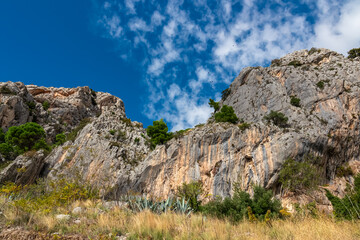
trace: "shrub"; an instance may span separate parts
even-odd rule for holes
[[[201,201],[198,200],[198,198],[202,193],[203,192],[202,187],[202,183],[199,181],[193,181],[187,184],[183,182],[182,186],[177,188],[176,196],[180,198],[180,199],[184,198],[189,204],[190,206],[195,212],[200,210]]]
[[[35,102],[27,102],[27,104],[30,110],[34,110],[36,106]]]
[[[216,112],[220,109],[219,102],[215,102],[214,100],[210,98],[209,101],[209,103],[208,103],[210,107],[214,108],[214,112]]]
[[[273,59],[271,62],[271,66],[280,66],[281,64],[281,60],[279,59]]]
[[[0,146],[0,154],[7,160],[12,160],[14,154],[14,150],[12,146],[7,143],[1,143]]]
[[[63,133],[59,133],[61,134],[57,134],[55,138],[55,145],[61,145],[66,142],[66,135]]]
[[[231,92],[230,88],[228,88],[222,91],[222,101],[225,101],[230,94]]]
[[[192,128],[190,128],[186,129],[177,131],[174,133],[173,132],[173,137],[176,139],[178,139],[184,136],[186,132],[187,132]]]
[[[302,162],[298,162],[291,158],[289,158],[284,162],[279,174],[279,181],[282,185],[284,189],[292,191],[301,190],[310,190],[315,188],[320,182],[319,172],[314,164],[309,161],[311,160],[306,160]]]
[[[221,108],[220,112],[216,113],[215,114],[215,121],[218,122],[228,122],[236,124],[235,123],[239,120],[235,113],[234,112],[233,108],[230,106],[225,105]]]
[[[81,120],[78,126],[71,131],[67,136],[67,140],[70,141],[74,142],[75,138],[76,140],[77,135],[85,126],[91,122],[91,119],[89,118],[85,118]]]
[[[281,209],[281,205],[279,200],[275,199],[271,190],[267,190],[262,187],[258,186],[254,186],[254,195],[252,199],[249,194],[241,190],[237,187],[234,188],[234,194],[232,198],[228,197],[223,200],[218,198],[208,203],[202,207],[202,211],[206,214],[218,217],[219,218],[227,218],[233,222],[237,222],[246,218],[255,221],[256,219],[261,220],[265,220],[266,214],[270,218],[278,217]]]
[[[45,137],[45,132],[43,128],[38,124],[33,122],[29,122],[19,126],[14,126],[10,127],[5,136],[6,143],[10,144],[10,145],[18,147],[21,153],[22,152],[32,150],[36,143],[42,139],[42,141]]]
[[[299,62],[301,61],[295,60],[293,61],[292,61],[289,63],[287,64],[290,66],[298,67],[302,65],[303,64]]]
[[[2,86],[0,89],[0,93],[3,94],[16,95],[16,93],[14,92],[6,86]]]
[[[115,135],[116,131],[114,130],[109,130],[109,132],[111,135]]]
[[[42,105],[44,110],[47,111],[49,109],[50,105],[50,103],[49,102],[45,100]]]
[[[356,48],[349,50],[348,54],[348,58],[351,59],[358,57],[360,57],[360,48]]]
[[[155,145],[163,144],[170,140],[172,137],[172,133],[170,133],[168,132],[168,128],[166,124],[163,120],[164,119],[161,119],[157,121],[153,121],[153,125],[148,126],[147,130],[147,134],[150,138],[151,148],[153,149],[157,146]]]
[[[263,118],[269,122],[271,121],[274,125],[281,127],[286,127],[288,119],[283,113],[271,110],[271,112]]]
[[[317,52],[320,53],[321,50],[313,47],[308,51],[309,56],[310,55],[311,55]]]
[[[50,212],[58,207],[70,205],[69,204],[78,200],[93,199],[99,198],[98,190],[86,185],[82,184],[80,180],[72,180],[61,178],[61,179],[54,181],[40,179],[37,184],[34,184],[25,186],[17,185],[13,183],[8,183],[4,185],[0,186],[0,195],[11,196],[12,204],[16,209],[16,211],[31,213],[41,212],[46,213]]]
[[[140,141],[140,138],[135,138],[134,141],[137,145]]]
[[[319,81],[316,85],[318,88],[322,90],[322,88],[323,90],[325,85],[324,81]]]
[[[350,176],[354,174],[350,166],[346,165],[342,165],[344,166],[339,166],[336,171],[336,176],[339,177]]]
[[[300,107],[301,106],[300,103],[300,99],[294,96],[291,96],[290,103],[292,105],[296,107]]]
[[[356,219],[360,219],[360,207],[359,209],[360,203],[360,174],[359,174],[354,177],[354,188],[349,190],[348,191],[346,195],[342,199],[331,194],[330,191],[326,190],[326,195],[329,200],[332,204],[334,209],[334,214],[336,218],[341,219],[345,219],[349,220]]]
[[[251,127],[251,124],[244,122],[238,125],[238,126],[241,131],[243,131]]]

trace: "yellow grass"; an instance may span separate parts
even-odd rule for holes
[[[43,213],[33,214],[29,217],[20,216],[24,213],[14,211],[11,206],[5,207],[6,203],[0,199],[0,203],[4,205],[1,210],[5,215],[2,222],[6,222],[11,225],[20,225],[26,228],[38,231],[65,234],[80,234],[95,239],[115,239],[113,237],[127,234],[128,239],[232,239],[285,239],[289,240],[324,239],[328,240],[337,239],[341,240],[354,239],[360,239],[360,221],[336,221],[330,217],[323,216],[318,218],[307,218],[299,219],[291,218],[287,220],[276,220],[271,222],[271,226],[263,222],[253,223],[246,221],[234,225],[227,221],[214,218],[205,217],[200,214],[193,214],[189,217],[172,213],[157,215],[147,211],[136,213],[132,213],[127,210],[116,208],[107,211],[100,202],[77,202],[66,208],[58,209],[58,213],[70,214],[72,218],[68,221],[58,221],[55,217],[56,213]],[[81,206],[86,211],[77,215],[71,215],[71,209],[77,206]],[[80,225],[73,222],[77,219],[81,220]]]

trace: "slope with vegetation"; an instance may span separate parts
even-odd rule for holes
[[[83,226],[103,222],[103,216],[115,219],[119,216],[128,216],[128,221],[135,221],[139,215],[158,219],[167,218],[177,218],[183,213],[193,219],[209,219],[230,228],[230,235],[249,222],[263,222],[265,227],[271,229],[278,224],[279,218],[287,219],[291,213],[294,221],[303,221],[304,215],[319,217],[323,215],[317,209],[329,213],[334,207],[334,215],[340,219],[355,219],[360,216],[358,196],[358,163],[360,136],[359,123],[360,89],[360,66],[356,48],[347,58],[327,49],[313,49],[294,52],[272,62],[271,67],[246,67],[223,93],[220,102],[209,99],[209,105],[214,109],[214,113],[207,123],[197,125],[193,128],[170,133],[164,120],[155,121],[145,130],[140,123],[132,121],[126,117],[123,102],[118,98],[105,93],[97,93],[86,87],[73,89],[26,86],[20,83],[0,83],[2,105],[0,109],[0,120],[3,131],[0,135],[1,166],[0,179],[4,215],[1,219],[14,227],[18,220],[20,225],[27,221],[29,226],[47,231],[75,232],[68,220],[79,220],[76,214],[68,214],[77,203],[85,207],[87,201],[92,210],[97,203],[102,211],[104,200],[123,200],[128,207],[116,209],[116,216],[110,214],[100,216],[90,209]],[[130,233],[132,238],[174,238],[198,232],[188,230],[172,235],[170,230],[157,231],[132,228],[137,224],[116,224],[93,231],[90,236],[120,232]],[[56,220],[56,216],[62,213],[71,216],[65,221]],[[346,236],[356,237],[357,232],[349,229]],[[86,182],[86,187],[71,181],[75,175],[78,182]],[[65,203],[57,203],[54,198],[66,199]],[[9,179],[17,184],[4,184]],[[70,192],[54,187],[54,184],[64,188]],[[332,220],[325,218],[324,222],[331,224]],[[52,224],[44,224],[44,219],[48,219]],[[144,208],[154,213],[143,213]],[[45,194],[41,198],[39,191]]]

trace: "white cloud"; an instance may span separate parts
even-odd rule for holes
[[[220,99],[220,93],[226,84],[230,83],[243,67],[257,65],[263,65],[273,59],[278,58],[289,52],[314,46],[325,47],[344,53],[350,49],[360,46],[360,0],[339,1],[335,0],[300,0],[312,11],[307,13],[294,13],[298,6],[290,1],[275,0],[269,1],[260,9],[258,0],[224,0],[213,2],[208,6],[208,1],[200,0],[189,2],[170,0],[163,7],[155,1],[126,0],[123,4],[115,0],[102,6],[103,15],[100,21],[110,36],[126,46],[126,51],[141,48],[145,56],[141,61],[147,85],[149,90],[148,102],[146,106],[145,115],[153,119],[163,118],[173,126],[173,130],[190,127],[207,120],[212,112],[207,103],[208,98]],[[212,92],[204,93],[203,89],[212,89],[217,89]],[[113,10],[117,3],[121,5],[118,10]],[[275,2],[279,7],[268,7]],[[308,17],[315,20],[314,24],[308,21]],[[146,3],[146,11],[140,9]]]
[[[113,16],[109,18],[105,16],[101,21],[100,21],[103,25],[108,31],[109,35],[113,38],[119,38],[121,35],[123,29],[120,25],[120,20],[119,16],[115,15],[113,15]]]
[[[315,25],[315,29],[316,37],[314,41],[314,45],[327,48],[338,51],[344,54],[352,48],[359,47],[360,43],[360,1],[356,0],[353,0],[345,4],[343,7],[339,8],[338,4],[330,1],[325,0],[321,0],[318,4],[320,11],[320,21]],[[338,14],[337,10],[341,11]]]
[[[125,5],[127,9],[127,14],[136,14],[136,10],[135,7],[136,3],[140,1],[141,0],[125,0]]]

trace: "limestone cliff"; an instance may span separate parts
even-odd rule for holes
[[[126,118],[123,102],[118,98],[105,93],[96,93],[85,87],[72,89],[25,86],[20,83],[1,83],[2,94],[0,112],[1,127],[5,129],[12,125],[20,124],[34,119],[45,127],[49,135],[63,131],[71,131],[83,118],[90,118],[89,124],[80,131],[75,140],[56,148],[44,159],[43,176],[54,178],[60,175],[70,176],[76,173],[85,180],[102,188],[102,193],[109,197],[114,198],[129,192],[135,192],[162,197],[173,194],[175,189],[184,182],[199,180],[203,183],[205,194],[224,196],[231,195],[234,184],[239,182],[243,189],[250,191],[252,183],[259,184],[280,194],[281,190],[278,181],[278,175],[284,161],[289,157],[299,160],[310,154],[315,157],[322,169],[323,183],[336,194],[342,195],[346,181],[352,181],[352,177],[336,178],[336,169],[345,163],[349,163],[355,173],[360,171],[359,162],[360,59],[349,60],[342,55],[325,49],[319,49],[314,51],[301,50],[274,61],[270,67],[251,67],[243,69],[223,95],[220,105],[228,105],[233,107],[237,116],[251,125],[246,129],[241,129],[236,125],[228,123],[214,123],[211,117],[206,124],[194,128],[151,151],[146,143],[146,132],[140,123],[132,122]],[[281,128],[263,119],[272,110],[284,113],[289,118],[287,128]],[[320,190],[314,197],[323,205],[329,205]],[[300,106],[293,106],[290,99],[295,97],[300,99]],[[46,101],[51,104],[46,112],[41,104]],[[32,110],[29,106],[28,102],[36,102],[36,107]],[[287,199],[283,196],[285,204]]]

